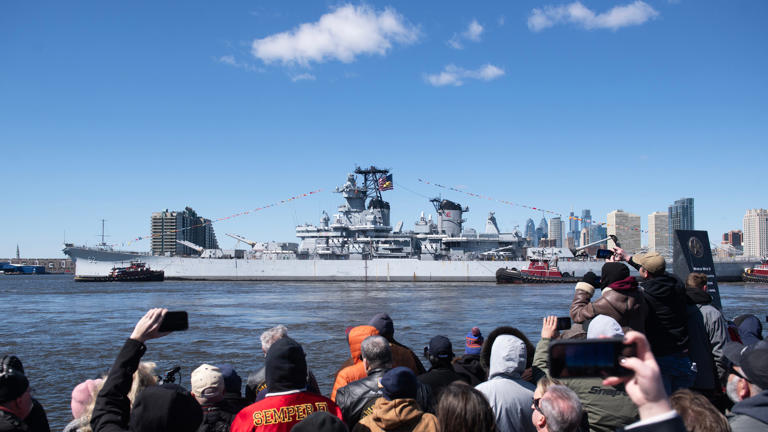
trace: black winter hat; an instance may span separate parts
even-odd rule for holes
[[[169,383],[163,385],[147,387],[139,393],[131,413],[129,425],[131,431],[140,432],[158,432],[162,431],[177,432],[195,432],[203,420],[202,408],[189,391],[178,385]]]
[[[25,393],[29,386],[28,380],[24,374],[24,370],[21,361],[15,356],[6,355],[1,358],[0,365],[0,403],[2,403],[14,400]]]
[[[335,416],[326,411],[319,411],[312,414],[292,427],[291,432],[348,432],[349,430],[343,422]]]
[[[270,348],[267,354],[265,362],[265,369],[267,388],[270,393],[301,389],[306,388],[307,365],[304,351],[299,343],[287,336],[275,342]]]
[[[382,388],[382,393],[385,399],[389,400],[405,398],[415,399],[417,394],[418,382],[414,373],[409,368],[400,366],[387,371],[382,377],[380,381]]]
[[[444,336],[439,335],[434,337],[430,340],[428,351],[430,356],[436,357],[442,359],[450,359],[454,356],[452,348],[452,344],[448,338]]]
[[[390,316],[386,313],[379,313],[370,320],[369,325],[374,327],[378,330],[380,335],[388,339],[392,338],[394,334],[394,327],[393,322]]]
[[[223,376],[225,385],[225,392],[230,393],[234,393],[241,394],[242,383],[242,379],[230,363],[226,363],[219,366],[219,368]]]
[[[608,262],[603,265],[601,272],[601,281],[600,288],[604,288],[615,282],[628,278],[630,276],[630,272],[628,268],[625,264],[618,262]]]

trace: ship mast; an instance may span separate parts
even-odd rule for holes
[[[370,165],[370,168],[362,168],[358,167],[355,169],[355,173],[363,176],[363,190],[366,196],[374,196],[376,200],[382,201],[381,191],[379,187],[379,180],[386,177],[389,173],[389,169],[380,169]]]

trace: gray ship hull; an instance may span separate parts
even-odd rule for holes
[[[103,276],[109,273],[113,267],[125,265],[132,260],[140,260],[153,270],[163,270],[167,279],[200,280],[306,281],[381,281],[404,282],[496,282],[496,270],[505,267],[523,268],[527,263],[522,261],[427,261],[416,259],[331,260],[316,260],[286,259],[280,260],[238,259],[209,259],[193,257],[169,257],[75,247],[65,248],[65,253],[74,259],[76,264],[76,276],[81,277]],[[579,276],[588,271],[599,272],[602,262],[566,262],[560,261],[559,269]]]
[[[524,268],[528,264],[524,261],[488,261],[456,260],[429,261],[416,259],[331,260],[313,259],[217,259],[213,258],[156,256],[138,253],[103,250],[81,247],[69,247],[64,250],[76,263],[75,275],[79,277],[107,276],[114,267],[124,266],[135,260],[140,260],[153,270],[163,270],[166,279],[191,280],[299,281],[380,281],[403,282],[495,282],[498,268]],[[559,270],[578,277],[589,271],[599,274],[604,261],[559,261]],[[715,262],[718,280],[727,281],[740,280],[744,267],[751,265],[746,262]]]

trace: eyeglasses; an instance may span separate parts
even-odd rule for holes
[[[534,398],[533,401],[533,408],[537,411],[538,411],[543,414],[539,407],[539,403],[541,399],[542,398]]]

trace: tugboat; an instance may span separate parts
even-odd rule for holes
[[[527,268],[520,270],[515,269],[501,268],[496,271],[496,280],[498,284],[511,284],[552,283],[575,283],[579,281],[580,277],[575,277],[567,272],[561,273],[557,266],[557,255],[550,259],[545,258],[543,256],[530,258]]]
[[[742,278],[745,282],[749,282],[768,283],[768,260],[764,260],[761,264],[751,268],[745,269],[742,274]]]
[[[143,263],[138,261],[132,261],[130,265],[126,267],[113,267],[108,276],[76,276],[74,280],[80,282],[137,282],[160,281],[164,281],[164,271],[160,270],[152,270]]]

